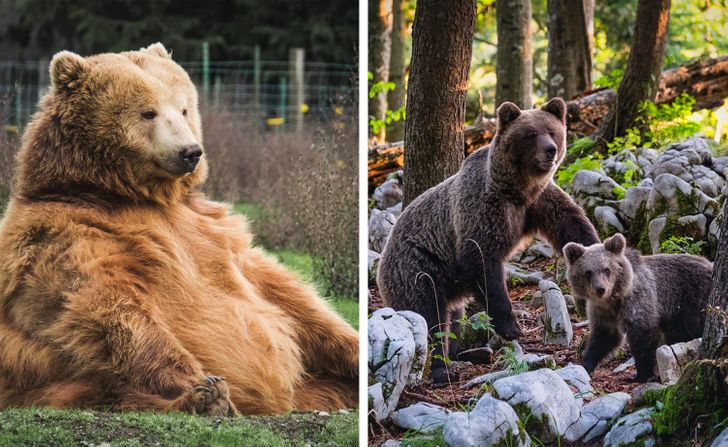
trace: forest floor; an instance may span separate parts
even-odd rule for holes
[[[515,311],[523,311],[519,321],[525,335],[518,340],[525,353],[548,354],[554,357],[557,367],[562,367],[570,363],[581,364],[578,351],[588,331],[588,326],[574,327],[573,339],[569,347],[543,344],[543,327],[537,324],[539,314],[544,311],[543,306],[535,308],[530,305],[530,299],[539,288],[535,285],[509,286],[509,294]],[[426,381],[421,386],[406,388],[397,406],[401,409],[417,402],[427,402],[455,410],[462,411],[472,406],[482,394],[479,386],[464,390],[460,387],[474,377],[502,369],[493,363],[486,365],[478,365],[465,362],[455,362],[455,369],[459,374],[459,381],[450,383],[444,386],[434,386]],[[636,372],[632,365],[620,373],[614,373],[613,369],[631,357],[627,347],[622,347],[605,360],[591,375],[591,383],[597,396],[584,399],[585,403],[605,394],[619,391],[629,393],[640,384],[631,380]],[[408,445],[425,447],[439,444],[437,439],[432,444],[417,438],[416,434],[406,432],[390,422],[383,424],[370,423],[369,428],[369,447],[377,446],[389,439],[413,439]],[[370,287],[368,311],[370,313],[384,306],[376,287]],[[546,264],[553,262],[549,260],[540,262],[537,270],[548,271]],[[601,439],[586,445],[591,446],[601,446]],[[570,314],[572,323],[576,323],[580,321],[574,314]],[[570,445],[562,440],[560,446]],[[560,284],[563,290],[565,284]]]

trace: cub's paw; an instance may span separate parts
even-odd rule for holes
[[[517,339],[523,336],[523,333],[516,319],[512,315],[507,318],[503,319],[494,320],[493,324],[496,333],[504,339],[508,341]]]
[[[659,378],[654,375],[654,373],[637,373],[637,374],[631,377],[631,381],[640,383],[644,383],[650,381],[658,381],[659,383]]]
[[[432,369],[430,373],[430,379],[431,383],[436,384],[444,384],[459,381],[459,375],[446,367],[442,366],[443,367],[437,367]]]
[[[189,411],[194,414],[212,416],[221,416],[238,413],[236,409],[229,397],[229,388],[227,383],[223,377],[213,376],[207,376],[194,386],[192,390],[188,393],[186,406]]]

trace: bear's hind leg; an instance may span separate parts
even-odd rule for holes
[[[228,386],[224,378],[216,376],[208,376],[176,398],[166,398],[160,395],[146,393],[134,390],[126,392],[113,407],[118,410],[131,411],[148,410],[157,411],[183,411],[191,414],[213,416],[222,416],[239,413],[230,399]]]
[[[325,376],[310,377],[303,381],[296,390],[294,396],[294,407],[299,411],[333,411],[354,408],[358,405],[358,383],[354,383],[340,378]]]

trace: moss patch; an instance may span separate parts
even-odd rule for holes
[[[682,374],[677,384],[664,390],[662,397],[663,403],[654,416],[654,423],[655,431],[658,435],[670,438],[675,438],[694,434],[699,421],[704,430],[712,431],[725,424],[728,414],[728,388],[726,372],[728,372],[728,360],[698,360],[688,364]]]

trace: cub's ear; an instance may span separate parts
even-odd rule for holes
[[[615,254],[622,254],[624,250],[626,244],[626,240],[622,234],[618,233],[607,239],[603,242],[605,249]]]
[[[585,247],[582,245],[574,242],[570,242],[564,246],[563,251],[564,255],[568,263],[573,263],[579,259],[583,255],[585,251]]]
[[[140,49],[140,53],[141,52],[151,55],[156,56],[167,59],[171,59],[171,52],[168,52],[162,43],[158,42],[152,44],[147,47]]]
[[[566,124],[566,104],[563,99],[557,97],[552,99],[542,106],[541,110],[548,112],[557,117],[562,123]]]
[[[497,130],[505,129],[506,126],[517,118],[521,115],[521,111],[517,105],[511,102],[503,102],[498,108],[496,113],[497,117]]]
[[[58,88],[73,89],[77,84],[87,69],[87,62],[79,55],[69,51],[62,51],[54,55],[50,63],[50,77],[53,87]]]

